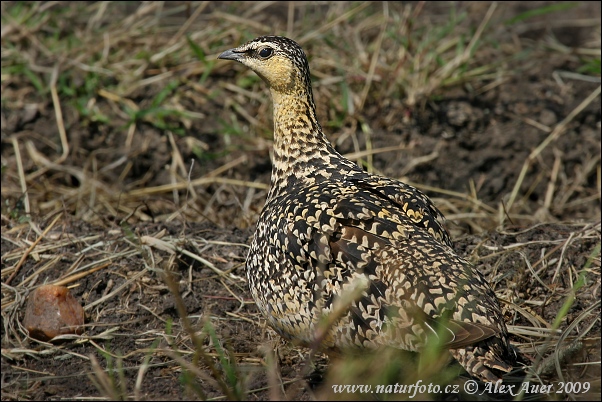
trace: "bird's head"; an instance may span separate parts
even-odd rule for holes
[[[217,57],[221,59],[237,61],[250,68],[262,78],[272,90],[282,93],[288,93],[297,90],[301,87],[307,87],[310,82],[308,61],[305,54],[299,45],[294,41],[285,37],[277,36],[263,36],[252,40],[236,48],[226,50]]]

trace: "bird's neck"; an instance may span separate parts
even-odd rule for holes
[[[297,184],[312,184],[320,180],[329,179],[343,171],[354,168],[358,169],[356,165],[344,158],[334,149],[325,136],[317,119],[315,107],[311,90],[302,89],[283,93],[272,90],[272,97],[274,105],[274,141],[273,164],[270,190],[267,201],[289,191]]]

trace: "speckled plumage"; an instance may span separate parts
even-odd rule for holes
[[[341,349],[358,347],[371,348],[387,345],[419,352],[433,336],[441,340],[468,373],[486,381],[496,381],[500,375],[511,370],[511,352],[501,311],[495,295],[479,272],[454,252],[449,235],[441,223],[442,215],[428,198],[418,190],[400,181],[369,174],[336,152],[323,133],[316,116],[308,64],[305,54],[297,43],[284,37],[264,36],[222,53],[219,58],[238,61],[255,71],[269,85],[274,105],[274,157],[270,191],[259,219],[246,264],[246,272],[253,299],[272,327],[283,336],[310,346],[318,337],[324,347]],[[320,334],[319,319],[335,310],[342,299],[355,292],[360,296],[351,299],[325,334]],[[438,324],[447,328],[443,332],[438,330]]]

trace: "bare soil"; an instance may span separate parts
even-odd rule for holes
[[[41,168],[29,159],[24,161],[27,175],[40,171],[29,187],[33,208],[29,220],[21,219],[23,195],[2,183],[2,400],[50,400],[107,397],[93,382],[96,374],[89,356],[94,356],[115,381],[116,397],[166,399],[224,398],[224,393],[195,351],[195,346],[180,317],[178,303],[160,270],[171,272],[191,324],[198,334],[209,320],[222,346],[236,363],[249,400],[263,400],[284,393],[288,398],[310,399],[312,394],[301,377],[306,350],[285,345],[264,323],[246,287],[244,260],[269,181],[269,117],[265,140],[229,143],[220,133],[223,126],[216,118],[224,111],[223,99],[207,100],[200,106],[191,97],[189,106],[205,116],[181,127],[207,146],[204,160],[197,160],[190,171],[191,181],[232,161],[228,179],[263,184],[256,189],[225,182],[210,183],[193,193],[178,189],[182,204],[178,206],[170,194],[149,194],[130,217],[117,202],[99,215],[81,206],[92,203],[91,197],[73,201],[67,190],[83,187],[82,177],[67,169]],[[366,149],[400,145],[398,150],[371,155],[374,171],[414,183],[433,198],[447,216],[458,253],[472,260],[487,277],[501,300],[514,344],[533,361],[543,358],[542,382],[575,381],[591,383],[589,393],[547,395],[552,399],[600,399],[600,256],[593,251],[600,245],[600,96],[588,103],[530,163],[523,178],[519,175],[530,155],[600,83],[559,77],[558,72],[577,70],[581,59],[574,54],[534,52],[520,74],[509,75],[488,91],[478,92],[462,85],[441,90],[436,97],[410,107],[397,97],[389,100],[368,97],[361,118],[372,128],[369,137],[352,124],[325,129],[340,153],[351,153]],[[172,136],[150,124],[139,124],[131,150],[124,151],[126,133],[109,124],[83,122],[66,108],[64,116],[71,148],[64,166],[82,166],[115,194],[168,184],[174,155],[171,140],[185,163],[198,157],[185,136]],[[26,337],[19,325],[28,292],[38,284],[65,280],[75,297],[86,307],[87,325],[85,335],[53,344],[41,343]],[[40,103],[31,111],[32,93],[23,93],[23,102],[2,102],[2,182],[17,170],[13,138],[18,138],[24,158],[27,141],[34,141],[39,153],[54,161],[60,137],[52,102]],[[576,7],[533,20],[533,26],[509,33],[517,40],[542,41],[549,35],[569,48],[578,48],[591,38],[592,28],[565,22],[600,16],[600,3],[587,1]],[[585,281],[559,328],[564,338],[555,337],[546,349],[545,336],[524,334],[520,328],[545,328],[553,324],[581,272],[585,272]],[[278,345],[278,370],[283,389],[271,392],[264,348]],[[321,121],[331,122],[327,89],[318,86],[316,95]],[[266,91],[257,93],[263,100],[246,106],[251,117],[271,113]],[[42,214],[43,206],[58,197],[44,186],[62,189],[65,209]],[[231,65],[222,65],[207,80],[234,84]],[[199,340],[219,369],[224,368],[211,337],[202,335]],[[146,87],[130,98],[141,105],[155,98],[158,88]],[[175,351],[201,373],[187,381]],[[123,157],[133,163],[126,175],[107,166]],[[266,22],[286,18],[284,11],[277,6],[267,8]],[[514,217],[504,210],[519,181]],[[505,13],[513,16],[524,10],[524,3],[514,3]],[[40,242],[31,247],[58,214],[62,215]],[[435,18],[441,10],[425,6],[422,16]],[[560,350],[560,372],[551,357]],[[181,250],[199,255],[204,261],[198,261]],[[337,397],[321,389],[319,396]],[[13,94],[20,88],[2,88]],[[100,104],[109,114],[110,104]],[[319,51],[319,40],[311,48]]]

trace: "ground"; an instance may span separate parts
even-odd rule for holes
[[[381,368],[393,365],[390,355],[362,359],[358,369],[351,360],[333,363],[312,391],[305,380],[308,350],[285,343],[266,325],[247,290],[244,267],[247,249],[270,182],[271,104],[265,86],[255,75],[235,63],[215,60],[218,53],[261,34],[278,33],[297,39],[309,55],[319,119],[338,150],[371,171],[411,183],[429,195],[444,214],[458,253],[472,261],[486,276],[500,300],[514,345],[532,362],[533,384],[554,385],[547,399],[600,399],[600,3],[419,3],[413,4],[297,3],[26,3],[2,2],[2,400],[39,400],[83,398],[187,399],[364,398],[360,393],[334,394],[333,384],[387,384]],[[29,338],[20,324],[28,293],[42,283],[59,283],[66,285],[87,310],[85,334],[46,344]],[[407,394],[386,394],[381,399],[410,398]],[[325,356],[316,357],[317,367],[328,365]]]

